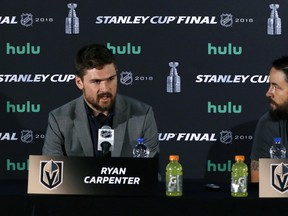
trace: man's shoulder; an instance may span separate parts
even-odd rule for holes
[[[286,120],[288,119],[281,119],[277,120],[272,118],[268,110],[267,112],[262,115],[259,119],[258,124],[259,125],[263,127],[272,128],[279,128],[276,126],[280,126],[279,127],[283,125],[286,125],[288,121]]]
[[[272,119],[268,111],[266,112],[260,117],[259,121],[272,121]]]
[[[77,98],[76,98],[56,108],[51,111],[53,113],[61,113],[65,112],[64,113],[69,111],[70,110],[75,110],[77,105],[78,104],[82,102],[83,100],[82,96]]]
[[[118,94],[117,96],[115,108],[119,111],[132,113],[136,114],[137,113],[146,113],[149,111],[147,110],[152,110],[152,106],[144,102],[129,96]]]
[[[259,119],[258,122],[258,126],[262,126],[267,127],[268,125],[272,125],[270,126],[277,124],[278,122],[273,120],[270,115],[269,112],[265,112]]]
[[[124,102],[127,105],[136,106],[149,107],[150,105],[140,100],[126,95],[118,94],[117,95],[118,102],[123,104]]]

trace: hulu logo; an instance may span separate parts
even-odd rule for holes
[[[242,47],[236,47],[234,46],[230,43],[229,42],[227,46],[212,46],[211,43],[208,43],[208,55],[241,55],[242,53]]]
[[[15,55],[16,54],[22,55],[27,54],[33,54],[35,55],[40,53],[40,46],[34,46],[29,43],[25,43],[27,44],[23,46],[14,46],[9,43],[6,43],[6,53],[7,55],[11,54]]]
[[[227,163],[212,163],[211,160],[208,160],[207,163],[207,171],[210,172],[224,172],[228,171],[230,172],[232,168],[232,161],[230,160],[227,161]]]
[[[29,101],[26,102],[26,104],[13,104],[9,101],[7,101],[6,106],[6,110],[8,113],[10,112],[14,113],[17,112],[21,113],[28,112],[26,113],[33,112],[35,113],[40,112],[40,105],[38,104],[34,105],[36,104],[31,104],[31,102]]]
[[[213,105],[209,100],[208,102],[208,113],[241,113],[242,111],[242,106],[240,105],[237,106],[232,104],[232,102],[228,102],[228,104],[226,105]]]
[[[7,159],[6,162],[6,167],[7,171],[24,171],[29,169],[29,162],[28,158],[25,162],[13,162],[9,159]]]
[[[130,44],[132,43],[128,42],[127,45],[123,46],[113,46],[109,43],[106,44],[108,45],[106,45],[108,49],[110,49],[113,54],[122,54],[120,55],[127,54],[140,54],[141,52],[141,46],[138,46],[136,47]]]

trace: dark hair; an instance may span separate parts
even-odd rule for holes
[[[93,44],[85,46],[79,50],[77,54],[75,63],[76,71],[76,75],[80,77],[82,79],[85,74],[87,69],[94,69],[92,68],[102,69],[105,65],[113,63],[116,68],[116,60],[112,52],[105,46],[101,44]]]
[[[288,82],[288,56],[283,56],[277,59],[272,62],[272,67],[274,67],[276,69],[281,71],[285,74],[286,78],[286,82]]]

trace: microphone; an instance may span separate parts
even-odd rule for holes
[[[97,149],[98,151],[102,151],[102,155],[105,157],[111,157],[111,151],[113,151],[114,147],[114,131],[110,126],[106,125],[104,125],[100,130],[99,128],[98,135],[98,144]]]

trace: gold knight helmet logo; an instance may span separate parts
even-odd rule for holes
[[[62,184],[63,180],[63,161],[55,161],[52,160],[48,161],[40,161],[40,183],[48,189],[51,190],[57,187]]]
[[[284,164],[283,162],[280,164],[271,164],[271,172],[270,177],[271,175],[271,181],[272,187],[281,193],[283,193],[287,191],[288,189],[288,169],[287,164]]]

